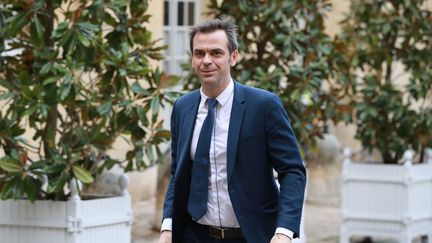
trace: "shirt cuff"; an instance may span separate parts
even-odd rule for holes
[[[292,231],[282,227],[277,227],[275,233],[276,234],[282,234],[288,236],[292,241],[294,233]]]
[[[161,226],[161,231],[160,229],[161,233],[163,231],[172,231],[172,218],[165,218],[165,220],[164,218]]]

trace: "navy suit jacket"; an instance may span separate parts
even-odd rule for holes
[[[235,81],[234,95],[229,128],[227,146],[227,174],[229,195],[238,221],[242,231],[249,243],[260,243],[269,242],[275,231],[276,227],[283,227],[294,231],[294,237],[298,237],[302,210],[306,180],[306,173],[297,142],[286,113],[279,98],[270,92],[240,84]],[[173,243],[182,242],[182,233],[189,217],[187,210],[191,172],[190,146],[200,99],[200,91],[196,90],[179,98],[174,105],[171,118],[172,145],[172,164],[171,171],[172,175],[168,188],[164,205],[163,218],[173,218]],[[277,170],[280,190],[276,184],[273,174],[273,169]]]

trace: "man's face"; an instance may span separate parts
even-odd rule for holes
[[[204,33],[198,32],[195,36],[193,40],[192,65],[200,80],[203,86],[210,88],[225,87],[228,85],[230,78],[230,67],[236,63],[238,55],[237,50],[230,54],[228,47],[228,40],[226,34],[223,30],[218,30],[210,33]]]

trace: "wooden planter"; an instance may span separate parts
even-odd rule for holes
[[[87,200],[81,200],[78,195],[76,190],[71,189],[72,195],[68,201],[37,201],[33,203],[27,200],[8,200],[0,201],[0,230],[1,242],[16,243],[86,243],[94,242],[115,243],[131,243],[131,228],[133,217],[131,206],[131,200],[127,190],[127,182],[126,187],[122,186],[122,195],[113,197]]]
[[[352,236],[376,236],[395,239],[400,242],[410,242],[418,236],[428,236],[428,242],[432,242],[432,164],[430,160],[426,163],[412,165],[412,154],[405,158],[405,164],[394,165],[374,163],[351,163],[350,158],[350,152],[346,150],[342,176],[342,222],[340,242],[347,243]]]

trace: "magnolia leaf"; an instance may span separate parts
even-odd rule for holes
[[[23,188],[25,193],[30,201],[32,201],[32,202],[36,200],[39,192],[39,190],[41,183],[40,181],[34,178],[28,176],[24,179]]]
[[[136,107],[136,110],[139,118],[144,125],[147,126],[149,122],[146,114],[144,110],[140,107]]]
[[[53,83],[57,81],[58,79],[59,81],[59,78],[54,76],[55,77],[50,77],[44,80],[43,83],[45,85]]]
[[[67,96],[68,96],[70,92],[72,87],[71,83],[68,83],[60,87],[61,94],[60,92],[60,98],[61,100],[65,100]]]
[[[124,68],[120,68],[119,67],[118,72],[121,77],[125,77],[127,74],[126,70]]]
[[[14,86],[11,81],[5,79],[1,79],[0,77],[0,86],[2,86],[6,88],[6,89],[13,90],[14,88]]]
[[[22,31],[23,27],[26,25],[27,21],[27,13],[25,12],[20,13],[22,14],[17,15],[9,26],[12,27],[6,32],[6,36],[16,37],[14,36],[16,36],[18,32]]]
[[[166,139],[170,139],[171,135],[171,133],[167,130],[159,130],[161,131],[157,131],[155,135],[155,137],[160,137]]]
[[[49,106],[45,104],[41,104],[40,107],[40,111],[44,118],[47,118],[48,116],[48,114]]]
[[[121,163],[117,160],[113,159],[109,159],[105,161],[104,162],[103,164],[104,166],[107,170],[113,169],[111,168],[116,164]]]
[[[151,163],[153,163],[155,160],[154,152],[153,147],[149,146],[145,148],[146,157],[148,158],[148,162]],[[142,156],[142,150],[140,155]],[[149,165],[148,163],[147,166]]]
[[[14,96],[14,93],[10,92],[8,93],[6,93],[0,94],[0,100],[6,100]]]
[[[75,165],[71,168],[73,168],[73,171],[76,178],[84,183],[89,184],[87,183],[91,183],[95,180],[94,179],[92,175],[89,171],[82,167],[78,165]]]
[[[53,165],[46,166],[44,167],[43,172],[47,174],[56,174],[60,173],[60,172],[65,170],[66,165],[64,164],[51,164]]]
[[[41,160],[31,163],[30,167],[29,165],[29,170],[36,170],[45,168],[47,165],[47,161],[45,160]]]
[[[112,102],[110,101],[108,101],[97,108],[98,113],[102,116],[110,115],[108,114],[110,113],[112,106]]]
[[[58,34],[60,38],[58,44],[64,47],[70,42],[70,41],[73,36],[74,32],[72,29],[66,29],[63,33],[59,32],[61,31],[59,30]]]
[[[13,198],[14,199],[21,199],[23,195],[23,183],[19,175],[18,176],[14,176],[13,179],[9,181],[4,184],[1,191],[0,192],[1,199]]]
[[[155,96],[151,101],[151,107],[153,115],[157,115],[159,112],[160,105],[160,101],[159,96]]]
[[[86,47],[89,47],[91,44],[90,40],[85,36],[80,33],[77,33],[77,36],[80,43]]]
[[[4,170],[11,173],[14,173],[22,171],[23,168],[22,165],[19,160],[7,156],[0,158],[0,167]]]
[[[131,33],[134,40],[137,44],[145,46],[146,45],[149,43],[150,43],[152,34],[151,32],[147,31],[144,29],[136,29],[131,32]]]
[[[160,88],[166,88],[175,86],[181,78],[178,76],[173,75],[169,75],[163,74],[160,81]]]
[[[135,151],[131,150],[132,151],[128,151],[126,154],[126,159],[129,161],[133,160],[133,159],[135,155]]]
[[[87,33],[89,33],[94,32],[99,30],[99,27],[96,25],[91,24],[87,22],[81,22],[76,24],[82,32]]]
[[[35,25],[38,37],[39,38],[43,40],[44,38],[44,27],[41,23],[38,17],[35,17],[34,20]]]
[[[139,146],[140,147],[136,147],[135,153],[135,157],[136,167],[139,168],[144,167],[144,155],[143,148]]]
[[[141,87],[139,83],[136,82],[132,84],[131,89],[134,93],[139,94],[149,95],[148,94],[149,92]]]
[[[133,162],[131,159],[127,164],[127,165],[124,170],[126,172],[132,171],[133,167]]]
[[[57,177],[53,177],[55,178],[49,180],[49,184],[47,190],[48,193],[62,192],[64,187],[68,180],[68,176],[66,172],[65,174],[65,171],[62,171]]]
[[[23,134],[24,132],[25,134],[25,129],[20,127],[17,123],[16,125],[15,125],[11,127],[9,127],[10,134],[14,137],[17,137]],[[15,140],[22,142],[27,145],[25,140],[21,137],[22,138],[18,138]],[[30,145],[29,147],[31,147]]]
[[[50,71],[51,67],[51,63],[49,62],[47,62],[47,63],[43,65],[40,71],[40,74],[44,75],[45,74],[46,74]]]

